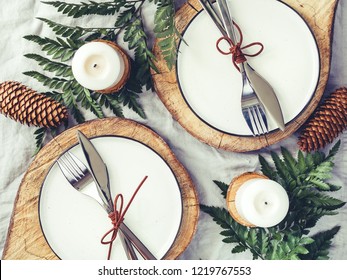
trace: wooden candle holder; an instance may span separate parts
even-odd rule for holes
[[[247,172],[238,176],[232,180],[229,186],[226,199],[228,211],[235,221],[244,226],[250,227],[254,227],[256,226],[243,219],[241,215],[238,212],[235,204],[235,200],[236,194],[240,187],[246,182],[252,179],[267,179],[269,178],[264,175],[253,172]]]
[[[97,39],[92,42],[102,42],[110,46],[120,54],[124,62],[124,72],[119,82],[117,83],[113,86],[109,88],[102,90],[97,90],[98,93],[107,94],[113,93],[118,91],[121,90],[129,78],[130,77],[131,67],[130,59],[129,57],[123,49],[115,43],[114,42],[101,39]]]

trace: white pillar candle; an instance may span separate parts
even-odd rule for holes
[[[235,202],[236,209],[238,213],[245,221],[258,227],[271,227],[276,225],[284,219],[289,209],[289,199],[287,193],[281,185],[274,181],[267,179],[255,178],[257,179],[251,179],[242,184],[236,193]]]
[[[125,69],[125,64],[122,55],[115,49],[103,42],[91,42],[84,45],[77,50],[72,61],[72,68],[73,74],[78,83],[84,87],[95,91],[108,89],[116,85],[122,79]]]

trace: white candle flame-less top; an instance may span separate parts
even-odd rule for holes
[[[246,221],[258,227],[271,227],[276,225],[284,219],[289,209],[289,199],[287,194],[283,187],[276,182],[268,179],[261,179],[257,178],[245,182],[239,189],[236,194],[235,200],[235,204],[238,214]]]
[[[100,42],[91,42],[84,45],[77,50],[72,61],[72,68],[73,74],[78,83],[84,87],[93,90],[104,90],[112,87],[120,81],[124,72],[124,61],[120,53],[106,43]]]

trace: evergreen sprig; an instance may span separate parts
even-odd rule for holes
[[[333,169],[333,160],[340,146],[339,140],[327,154],[318,151],[304,155],[300,150],[296,160],[287,149],[282,148],[280,154],[271,152],[272,165],[263,156],[259,155],[261,170],[264,175],[281,184],[287,192],[290,200],[289,212],[282,222],[272,228],[251,228],[240,225],[231,217],[226,209],[212,206],[201,205],[201,210],[211,216],[216,223],[222,227],[221,235],[224,236],[223,242],[237,244],[232,250],[232,254],[249,250],[252,254],[254,259],[327,259],[332,239],[341,228],[337,226],[329,230],[318,233],[309,237],[310,229],[315,226],[318,220],[324,216],[337,214],[336,210],[344,206],[345,202],[326,194],[330,191],[335,191],[341,188],[327,182]],[[213,181],[222,192],[225,198],[228,185],[219,181]]]

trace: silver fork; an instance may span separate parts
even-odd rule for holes
[[[242,113],[245,120],[253,135],[256,136],[268,133],[268,126],[267,119],[264,108],[262,104],[258,98],[255,91],[252,87],[246,72],[245,67],[250,67],[247,62],[239,63],[240,70],[242,77],[242,88],[241,103]],[[217,0],[218,6],[219,6],[223,22],[222,22],[217,14],[214,9],[210,1],[206,0],[200,0],[201,5],[216,24],[218,28],[225,37],[229,37],[234,44],[236,41],[236,37],[232,18],[225,0]]]
[[[245,62],[239,64],[243,83],[242,90],[241,103],[242,113],[248,125],[251,130],[253,135],[260,135],[268,132],[267,120],[264,109],[257,96],[248,78],[247,74],[245,70],[246,64]],[[223,22],[228,36],[232,41],[234,43],[236,43],[236,39],[235,30],[232,17],[230,13],[227,5],[226,0],[217,0],[218,5],[220,10]]]
[[[77,190],[82,193],[91,197],[96,200],[105,209],[105,205],[102,201],[95,186],[92,184],[90,184],[93,180],[91,173],[88,169],[78,158],[68,151],[67,150],[57,161],[58,165],[63,174],[71,185]],[[134,260],[138,259],[133,247],[134,246],[145,259],[156,259],[151,253],[145,246],[125,224],[121,223],[119,232],[120,238],[128,259]]]

